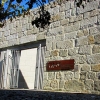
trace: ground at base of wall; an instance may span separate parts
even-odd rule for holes
[[[43,91],[28,90],[0,90],[0,100],[100,100],[100,95],[92,94],[77,93],[69,93],[57,92]]]

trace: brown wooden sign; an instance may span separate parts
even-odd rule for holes
[[[53,61],[49,61],[46,66],[47,71],[61,70],[70,70],[74,69],[74,59],[69,59],[71,60],[63,60]]]

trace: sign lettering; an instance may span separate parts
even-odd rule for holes
[[[53,61],[49,61],[46,65],[47,72],[48,71],[61,70],[70,70],[74,69],[74,59],[69,59],[71,60],[63,60]]]

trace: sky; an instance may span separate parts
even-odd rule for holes
[[[26,9],[28,6],[24,4],[28,1],[30,0],[22,0],[21,5],[25,7]],[[37,6],[38,5],[34,4],[32,9],[36,8]],[[4,6],[5,10],[7,7],[7,3],[5,3]],[[16,0],[14,0],[13,4],[16,4]],[[47,0],[46,1],[46,5],[48,3]]]

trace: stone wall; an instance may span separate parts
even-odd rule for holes
[[[2,28],[0,30],[0,48],[3,48],[11,46],[18,45],[30,42],[38,41],[39,40],[46,39],[45,63],[46,66],[47,61],[56,60],[70,59],[74,59],[75,61],[75,66],[74,70],[68,71],[60,71],[48,72],[47,73],[45,65],[44,74],[44,80],[43,89],[48,90],[59,91],[74,92],[89,93],[93,93],[100,94],[100,4],[100,0],[96,0],[96,1],[91,0],[91,2],[86,4],[84,8],[84,10],[81,6],[80,8],[76,8],[73,1],[67,1],[63,3],[60,5],[55,2],[56,3],[50,2],[52,3],[48,5],[44,8],[46,9],[50,12],[51,16],[51,25],[44,29],[40,28],[36,28],[36,27],[31,25],[31,21],[37,16],[37,13],[38,9],[32,10],[30,15],[23,17],[22,16],[18,18],[12,20],[12,22],[8,21],[7,19],[7,24]]]

